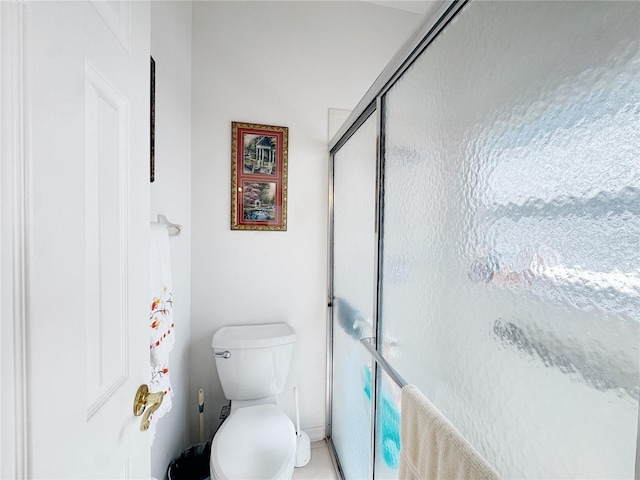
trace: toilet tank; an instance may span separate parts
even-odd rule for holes
[[[221,384],[226,398],[230,400],[252,400],[277,395],[282,392],[288,374],[291,357],[296,336],[292,327],[285,323],[236,326],[223,327],[215,332],[212,342],[213,353],[229,352],[228,359],[221,355],[215,355],[215,361]]]

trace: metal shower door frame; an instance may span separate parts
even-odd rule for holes
[[[381,330],[378,314],[381,301],[381,275],[382,249],[384,174],[384,95],[423,52],[452,19],[459,13],[469,0],[439,0],[431,5],[418,26],[399,50],[361,100],[330,142],[329,175],[328,241],[327,330],[327,376],[325,410],[325,429],[330,454],[335,468],[341,478],[345,478],[332,438],[333,382],[333,369],[334,273],[334,201],[333,203],[335,155],[341,148],[371,115],[376,114],[377,137],[376,142],[376,245],[377,263],[371,287],[376,289],[374,293],[373,317],[375,336],[362,347],[369,350],[374,360],[373,365],[371,388],[371,421],[369,479],[374,479],[375,459],[376,411],[377,402],[376,391],[379,364],[394,378],[401,378],[395,370],[386,370],[389,365],[378,350],[377,339]]]
[[[336,470],[342,479],[344,474],[332,440],[333,356],[334,284],[333,280],[334,242],[334,207],[333,200],[335,155],[367,119],[373,114],[377,114],[376,165],[376,218],[377,264],[372,286],[375,290],[373,313],[374,329],[376,336],[369,340],[362,340],[369,344],[362,347],[369,350],[374,360],[373,364],[371,392],[372,415],[370,444],[371,450],[369,477],[373,480],[375,466],[376,388],[379,364],[393,378],[402,378],[394,370],[390,371],[385,368],[388,364],[378,349],[377,340],[382,330],[378,314],[381,307],[382,244],[384,223],[383,219],[384,181],[384,127],[385,94],[449,23],[471,0],[440,0],[432,3],[425,13],[421,22],[391,60],[361,100],[330,142],[329,173],[328,246],[328,275],[327,296],[328,300],[327,319],[327,370],[325,426],[329,449]],[[636,448],[635,479],[640,480],[640,411],[639,409]]]

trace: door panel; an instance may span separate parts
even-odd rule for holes
[[[333,250],[334,266],[333,283],[334,287],[333,336],[332,340],[333,358],[332,420],[331,437],[346,478],[365,478],[369,476],[371,457],[372,361],[370,355],[360,344],[359,339],[373,336],[373,313],[375,298],[376,235],[375,231],[376,195],[376,148],[375,115],[371,115],[334,157],[334,187],[333,191],[334,213],[334,239]]]
[[[126,379],[130,367],[126,353],[126,332],[129,327],[126,269],[127,249],[128,243],[125,237],[128,213],[131,207],[123,193],[126,183],[120,183],[120,171],[128,170],[128,146],[123,143],[126,137],[125,125],[128,120],[128,102],[119,92],[109,85],[103,75],[87,62],[85,71],[85,217],[87,353],[87,394],[88,418],[101,407]]]
[[[639,237],[640,147],[639,4],[626,2],[471,2],[385,96],[385,179],[381,325],[383,346],[393,346],[386,359],[410,382],[416,384],[505,478],[630,478],[634,475],[640,383],[640,260]]]
[[[28,2],[24,4],[25,78],[29,191],[28,264],[28,399],[29,476],[35,478],[149,478],[149,437],[139,430],[140,419],[133,416],[133,400],[137,387],[149,379],[148,333],[145,320],[148,316],[148,267],[149,195],[148,178],[149,140],[149,5],[145,2]]]

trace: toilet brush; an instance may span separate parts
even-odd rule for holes
[[[310,460],[311,453],[310,452],[310,440],[308,434],[300,430],[299,411],[299,404],[298,391],[297,387],[294,387],[294,395],[296,414],[296,438],[297,444],[295,466],[298,467],[304,467]]]
[[[198,394],[199,411],[200,433],[200,443],[204,443],[205,439],[204,430],[204,392],[202,388],[200,388]]]

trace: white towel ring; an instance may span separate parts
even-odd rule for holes
[[[181,235],[182,231],[182,225],[176,224],[168,221],[167,217],[161,214],[157,214],[157,219],[158,223],[165,225],[169,231],[169,236],[177,236]]]

